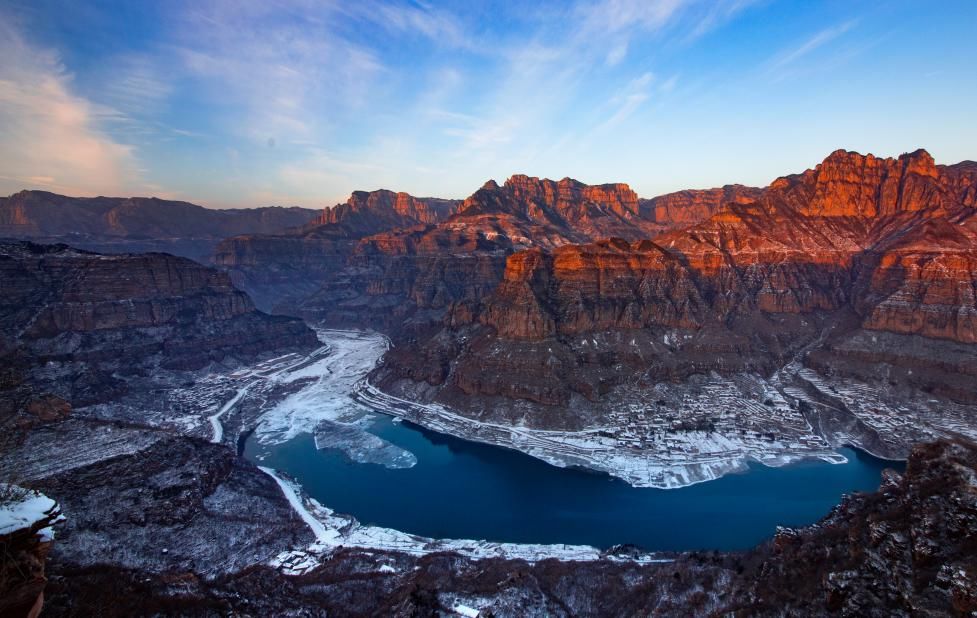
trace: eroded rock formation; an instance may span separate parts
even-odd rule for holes
[[[247,236],[228,239],[219,248],[216,259],[263,307],[338,324],[379,325],[393,331],[420,311],[417,322],[436,323],[451,303],[480,300],[501,282],[506,256],[518,250],[536,247],[547,249],[614,236],[635,240],[701,221],[718,208],[724,200],[742,200],[757,190],[737,186],[705,191],[692,191],[643,202],[626,184],[588,185],[568,178],[558,181],[515,175],[501,185],[491,180],[462,202],[421,198],[388,191],[355,192],[346,203],[325,210],[317,224],[292,233],[272,236]]]
[[[977,211],[974,200],[977,163],[938,166],[926,151],[916,151],[892,160],[838,150],[813,170],[778,179],[763,191],[725,189],[730,199],[704,222],[648,240],[619,239],[530,249],[508,256],[499,288],[481,300],[461,299],[451,307],[444,331],[391,356],[377,376],[389,386],[409,375],[419,375],[411,359],[441,357],[443,372],[425,375],[426,382],[445,387],[444,401],[459,402],[453,394],[517,397],[565,406],[573,392],[593,400],[604,387],[642,375],[646,380],[679,379],[697,372],[771,371],[808,351],[822,366],[856,364],[855,357],[881,371],[901,365],[907,382],[966,402],[977,399],[977,374],[965,355],[946,355],[937,365],[927,344],[858,350],[864,331],[904,335],[960,346],[977,342]],[[580,347],[588,333],[621,331],[622,348],[604,349],[598,364]],[[637,340],[659,339],[681,332],[680,342],[639,351]],[[493,370],[500,347],[507,347],[504,370]],[[912,377],[913,364],[930,369]],[[444,342],[460,338],[467,342],[464,346]],[[545,346],[523,345],[519,342],[546,342]]]
[[[79,251],[63,245],[38,245],[26,242],[0,243],[0,331],[9,343],[7,352],[13,367],[22,369],[8,379],[12,389],[28,378],[43,392],[55,394],[72,403],[107,400],[121,383],[113,373],[132,374],[154,367],[196,369],[228,357],[246,360],[271,350],[293,348],[309,349],[318,343],[313,331],[294,318],[259,313],[245,293],[233,287],[228,275],[186,259],[164,254],[104,255]],[[58,405],[37,405],[38,415],[57,414]]]

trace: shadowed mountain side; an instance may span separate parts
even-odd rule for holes
[[[229,236],[248,233],[274,233],[308,223],[315,217],[315,211],[296,207],[271,207],[247,209],[210,209],[186,202],[139,197],[125,198],[102,197],[88,198],[69,197],[42,191],[23,191],[0,199],[0,237],[27,239],[44,242],[66,242],[80,248],[116,253],[151,251],[163,251],[202,261],[209,260],[218,241]]]

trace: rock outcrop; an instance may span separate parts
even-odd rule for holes
[[[52,526],[62,520],[61,509],[55,501],[35,491],[0,483],[0,578],[0,615],[34,618],[40,615],[44,605],[44,594],[46,583],[46,562],[53,540]]]
[[[164,251],[199,260],[209,260],[218,241],[229,236],[252,233],[269,234],[309,223],[315,216],[315,211],[296,207],[271,207],[247,209],[209,209],[187,202],[137,197],[126,198],[108,197],[82,198],[64,196],[42,191],[25,191],[0,199],[0,238],[28,239],[45,242],[65,242],[77,247],[115,253],[123,252]]]
[[[973,443],[943,442],[921,445],[912,452],[904,475],[889,471],[877,493],[848,496],[830,515],[814,526],[800,530],[782,529],[773,540],[747,557],[755,565],[735,584],[734,602],[727,609],[739,615],[803,615],[894,616],[926,615],[967,616],[977,611],[977,507],[977,448]]]
[[[723,187],[706,190],[687,190],[676,192],[645,200],[640,200],[641,217],[661,225],[664,231],[691,226],[706,220],[728,203],[748,203],[754,201],[762,193],[762,189],[740,185],[727,185]]]
[[[386,190],[377,190],[372,192],[355,191],[346,202],[326,209],[317,217],[313,225],[324,226],[340,226],[351,237],[367,235],[398,227],[408,227],[420,224],[436,224],[445,219],[456,211],[461,201],[436,198],[417,198],[406,193]]]
[[[356,271],[346,271],[347,262],[363,238],[392,229],[409,229],[442,221],[456,210],[461,201],[432,198],[419,198],[386,190],[356,191],[346,202],[323,210],[312,223],[284,234],[242,235],[226,238],[215,250],[214,263],[230,272],[235,282],[248,292],[262,308],[296,315],[311,313],[301,310],[300,302],[319,292],[324,285],[343,285]],[[360,288],[351,288],[348,292],[359,292]]]

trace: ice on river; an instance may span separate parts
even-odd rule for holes
[[[414,454],[374,435],[357,426],[324,420],[316,427],[314,435],[317,450],[332,449],[340,450],[351,462],[378,464],[390,468],[410,468],[417,464],[417,459]]]
[[[379,333],[320,329],[318,333],[319,339],[331,350],[329,354],[278,378],[284,382],[312,378],[311,382],[262,414],[254,436],[260,444],[269,445],[280,444],[303,434],[315,435],[317,449],[335,448],[341,451],[354,462],[379,464],[391,468],[408,468],[416,464],[416,457],[411,453],[368,432],[371,411],[350,397],[355,390],[354,386],[370,371],[389,346],[389,341]]]

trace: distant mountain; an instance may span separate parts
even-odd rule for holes
[[[318,229],[340,231],[351,237],[368,235],[399,227],[407,227],[420,224],[436,224],[455,213],[462,201],[436,198],[418,198],[403,192],[396,192],[383,189],[369,192],[363,191],[354,191],[346,202],[324,209],[310,229]]]
[[[314,224],[276,235],[247,235],[226,240],[217,249],[215,258],[265,309],[276,307],[319,319],[329,312],[330,318],[363,325],[376,318],[398,321],[418,309],[442,309],[455,300],[479,298],[500,283],[506,255],[530,247],[552,248],[614,236],[637,240],[701,221],[717,210],[725,200],[748,199],[760,190],[738,186],[700,191],[688,191],[644,201],[625,183],[590,185],[568,178],[556,181],[515,174],[502,185],[490,180],[464,201],[416,197],[391,191],[355,192],[347,202],[325,210]]]
[[[46,241],[64,241],[83,248],[116,252],[160,250],[198,259],[208,259],[217,240],[230,236],[248,233],[273,233],[308,223],[315,217],[317,211],[295,207],[270,207],[247,209],[210,209],[186,202],[137,197],[129,198],[100,197],[88,198],[71,197],[40,191],[23,191],[0,199],[0,237]]]

